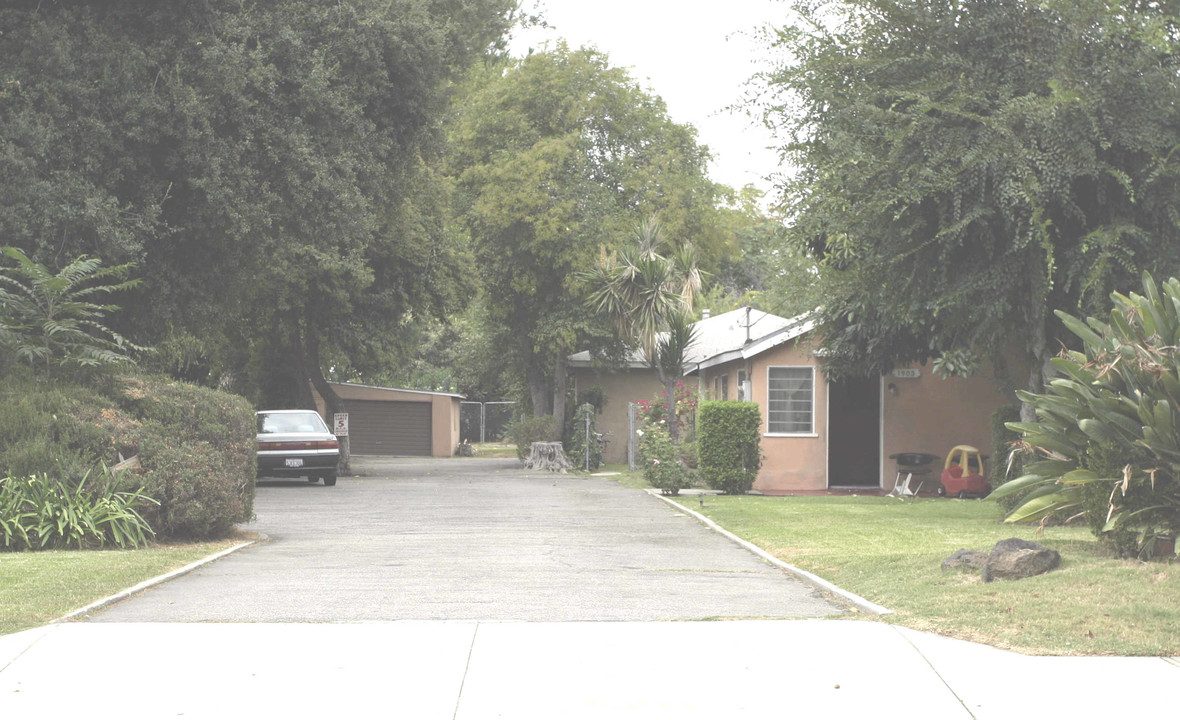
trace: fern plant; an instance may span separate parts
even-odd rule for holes
[[[140,281],[126,278],[134,264],[103,267],[101,260],[84,256],[77,258],[55,273],[29,258],[18,248],[4,247],[2,253],[17,264],[0,269],[0,349],[6,357],[32,366],[35,372],[50,375],[57,369],[80,369],[133,363],[130,352],[143,350],[104,324],[107,314],[119,310],[118,306],[94,302],[98,297],[135,287]],[[102,284],[109,279],[118,280],[110,284]]]

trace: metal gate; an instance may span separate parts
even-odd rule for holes
[[[502,441],[512,420],[513,409],[516,403],[509,401],[492,401],[488,402],[462,401],[460,409],[460,442],[477,443]]]

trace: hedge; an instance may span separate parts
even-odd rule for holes
[[[751,489],[761,465],[760,432],[761,414],[757,403],[736,401],[706,401],[701,403],[698,413],[698,451],[700,471],[707,484],[728,494],[744,494]]]
[[[100,466],[113,466],[122,458],[138,457],[140,469],[120,474],[120,491],[141,489],[158,504],[139,508],[158,539],[181,538],[203,539],[225,536],[235,524],[252,518],[256,462],[254,410],[245,398],[164,378],[125,375],[102,380],[88,386],[61,381],[45,382],[16,370],[3,378],[3,391],[0,395],[0,476],[24,477],[47,474],[73,487],[94,482]]]

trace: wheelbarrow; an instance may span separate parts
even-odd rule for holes
[[[946,459],[937,493],[941,496],[950,496],[962,498],[986,496],[991,491],[983,474],[983,459],[976,447],[961,445],[952,448]]]

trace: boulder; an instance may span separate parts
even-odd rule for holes
[[[996,544],[989,553],[982,572],[982,578],[986,583],[996,579],[1020,579],[1045,573],[1057,567],[1061,559],[1058,552],[1037,543],[1017,538],[1009,538]]]
[[[944,561],[941,566],[943,571],[954,570],[954,569],[980,571],[984,568],[988,558],[988,554],[984,552],[964,549],[960,549]]]

